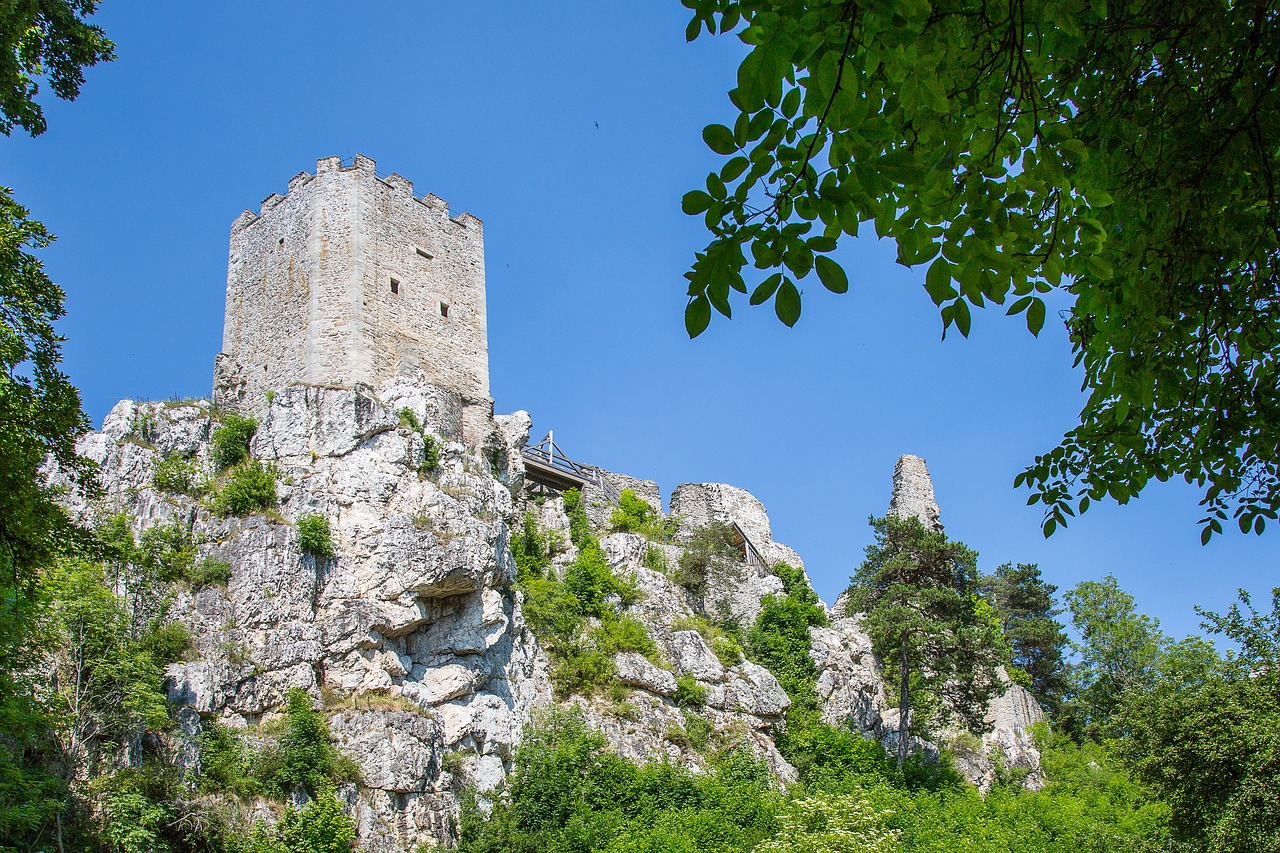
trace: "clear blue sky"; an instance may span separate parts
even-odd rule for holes
[[[49,132],[38,139],[0,138],[0,179],[61,238],[44,258],[68,294],[66,364],[96,424],[120,397],[207,396],[221,335],[229,225],[322,156],[361,153],[485,221],[493,394],[499,411],[529,410],[538,436],[553,427],[563,448],[585,461],[660,482],[664,496],[684,481],[723,481],[745,487],[765,501],[777,538],[800,551],[823,598],[835,599],[870,539],[866,518],[886,509],[894,460],[903,452],[928,460],[948,533],[975,547],[986,570],[1006,561],[1035,562],[1061,588],[1111,572],[1175,636],[1197,630],[1193,603],[1223,609],[1242,585],[1260,596],[1280,580],[1275,536],[1227,536],[1199,546],[1197,494],[1181,484],[1155,485],[1129,507],[1099,506],[1046,542],[1012,477],[1073,424],[1082,400],[1061,324],[1049,323],[1038,341],[998,312],[977,313],[971,338],[940,341],[940,323],[916,272],[893,265],[893,248],[866,237],[839,250],[854,286],[839,298],[810,283],[800,325],[788,331],[766,309],[746,310],[691,343],[682,329],[683,273],[706,233],[678,204],[717,161],[699,139],[703,124],[732,118],[726,97],[743,47],[726,37],[684,44],[685,11],[676,0],[638,3],[247,2],[191,3],[105,1],[97,19],[118,43],[118,61],[93,70],[77,103],[48,103]]]

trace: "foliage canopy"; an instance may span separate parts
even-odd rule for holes
[[[739,115],[729,125],[711,124],[702,135],[725,164],[682,201],[685,213],[703,216],[712,239],[690,270],[686,324],[692,337],[707,329],[713,309],[729,317],[733,290],[756,305],[771,301],[780,320],[790,327],[801,317],[801,284],[811,275],[836,294],[849,289],[849,276],[830,255],[841,239],[867,229],[895,241],[901,265],[927,265],[925,287],[947,328],[969,335],[972,309],[1000,304],[1037,334],[1046,322],[1049,294],[1059,290],[1070,304],[1064,319],[1089,398],[1077,426],[1016,478],[1045,507],[1045,534],[1104,496],[1123,504],[1153,480],[1181,477],[1203,489],[1205,540],[1234,515],[1242,531],[1260,531],[1280,510],[1280,301],[1280,199],[1276,192],[1280,128],[1280,21],[1270,3],[1194,0],[1184,3],[919,0],[859,3],[846,0],[683,0],[694,13],[686,35],[733,32],[750,47],[729,96]]]
[[[0,133],[8,135],[16,125],[33,136],[43,133],[47,126],[41,106],[36,102],[41,78],[45,78],[56,97],[68,100],[76,98],[84,81],[83,68],[114,59],[114,46],[100,28],[84,20],[95,12],[99,0],[17,0],[0,7]]]

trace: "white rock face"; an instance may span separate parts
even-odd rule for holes
[[[526,503],[520,449],[528,440],[529,416],[521,411],[490,423],[493,455],[460,441],[462,407],[456,395],[400,376],[378,390],[292,386],[275,392],[251,446],[254,456],[278,465],[278,512],[220,520],[195,498],[160,492],[151,483],[158,462],[184,456],[209,475],[214,413],[208,403],[119,403],[97,433],[83,437],[79,450],[99,464],[104,494],[90,503],[75,493],[67,501],[74,514],[90,522],[124,510],[139,530],[176,521],[190,526],[201,557],[227,562],[229,582],[179,591],[169,613],[189,626],[197,654],[168,670],[169,699],[182,708],[183,730],[191,741],[204,718],[247,730],[282,710],[288,690],[297,686],[326,701],[336,746],[362,767],[362,786],[347,793],[364,850],[407,853],[421,844],[451,845],[462,787],[489,793],[504,782],[526,726],[541,707],[574,706],[628,758],[706,769],[704,754],[687,735],[692,714],[708,720],[717,736],[747,745],[783,781],[796,775],[774,744],[791,702],[770,671],[709,642],[698,613],[752,625],[765,595],[783,593],[782,581],[766,568],[743,566],[709,577],[704,595],[696,600],[647,559],[655,548],[668,566],[676,567],[682,548],[626,533],[603,534],[600,542],[612,570],[640,593],[626,613],[643,623],[657,647],[652,656],[622,651],[613,658],[625,699],[579,696],[556,702],[549,661],[525,621],[510,548],[510,532],[527,511],[568,542],[569,524],[561,498]],[[823,718],[884,740],[896,737],[896,714],[886,708],[879,663],[852,615],[810,632]],[[770,566],[781,560],[803,568],[795,552],[775,541],[763,505],[746,491],[719,484],[687,484],[677,488],[670,502],[689,527],[715,520],[736,522]],[[1006,767],[1039,768],[1026,728],[1042,717],[1033,699],[1013,688],[992,706],[986,749],[1001,751]],[[318,560],[301,552],[294,523],[303,514],[320,514],[330,521],[335,557]],[[440,444],[439,469],[422,474],[423,434],[401,424],[400,409],[407,409]],[[924,480],[903,474],[900,506],[936,507],[921,459]],[[698,707],[677,706],[678,680],[692,678],[706,703]],[[610,481],[656,501],[657,485],[612,474]],[[974,758],[975,783],[995,775],[986,755]],[[610,508],[599,504],[588,509],[597,524],[606,524]],[[573,547],[555,558],[559,572],[575,555]]]
[[[924,459],[911,455],[903,455],[897,461],[893,477],[893,492],[888,514],[904,518],[917,517],[926,529],[941,530],[940,513],[934,494],[933,484]]]

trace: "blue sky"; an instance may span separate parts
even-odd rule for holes
[[[892,246],[864,237],[839,249],[853,286],[842,298],[809,283],[803,318],[793,331],[779,325],[769,309],[741,309],[694,342],[682,331],[683,271],[706,239],[699,220],[681,215],[679,201],[718,161],[699,139],[704,124],[733,118],[726,96],[744,48],[729,37],[684,43],[685,10],[677,3],[323,2],[109,3],[96,18],[117,42],[118,61],[93,70],[77,103],[46,102],[50,130],[39,139],[0,138],[0,178],[61,240],[45,254],[46,266],[68,293],[66,364],[95,423],[122,397],[206,396],[220,343],[229,223],[326,155],[364,155],[485,221],[492,385],[498,411],[529,410],[537,437],[552,427],[564,449],[586,462],[658,481],[665,497],[681,481],[721,481],[748,488],[768,506],[776,537],[802,553],[819,593],[829,601],[843,588],[870,538],[866,517],[885,511],[896,456],[912,452],[928,460],[948,533],[978,550],[985,570],[1006,561],[1036,562],[1060,588],[1111,573],[1175,636],[1197,630],[1193,604],[1223,609],[1242,585],[1259,597],[1280,580],[1274,537],[1230,535],[1199,546],[1197,492],[1180,484],[1154,484],[1130,506],[1101,505],[1046,541],[1012,478],[1074,423],[1082,401],[1064,330],[1051,320],[1038,340],[998,312],[977,312],[970,339],[940,339],[940,321],[922,286],[923,271],[897,267]]]

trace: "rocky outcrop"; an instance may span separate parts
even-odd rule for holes
[[[873,652],[870,638],[858,628],[859,614],[847,614],[848,595],[842,595],[831,609],[833,620],[828,628],[811,628],[811,656],[819,672],[817,687],[824,720],[834,725],[845,725],[879,739],[888,751],[895,751],[898,740],[898,710],[885,694],[880,663]],[[942,733],[953,754],[955,767],[970,783],[985,791],[1002,771],[1018,775],[1028,787],[1039,788],[1044,782],[1030,727],[1045,720],[1043,709],[1028,690],[1013,684],[1002,670],[997,672],[1006,690],[990,701],[985,718],[986,729],[978,737],[957,728]],[[941,530],[940,514],[925,459],[905,454],[896,463],[888,514],[904,518],[917,517],[927,529]],[[939,745],[912,736],[913,748],[937,756]]]
[[[526,726],[540,709],[559,704],[578,708],[628,758],[705,768],[707,723],[714,743],[745,743],[784,781],[796,774],[774,745],[791,702],[770,671],[707,641],[705,614],[718,614],[750,626],[765,596],[783,592],[782,581],[766,567],[784,561],[803,570],[798,554],[774,540],[763,504],[744,490],[721,484],[685,484],[674,490],[670,506],[688,529],[714,521],[734,522],[764,561],[708,574],[705,590],[696,598],[655,565],[677,566],[682,548],[626,533],[603,534],[600,543],[611,569],[639,591],[627,613],[644,624],[658,650],[648,657],[628,651],[614,657],[621,694],[555,699],[550,662],[525,620],[510,544],[511,530],[530,511],[540,526],[569,540],[569,522],[562,499],[527,500],[519,449],[528,441],[529,417],[522,412],[493,419],[489,448],[461,443],[463,403],[454,393],[400,378],[379,389],[293,386],[275,391],[252,443],[252,456],[277,466],[277,508],[240,518],[218,518],[204,499],[160,490],[152,482],[158,465],[179,458],[211,477],[212,438],[220,417],[207,402],[119,403],[100,431],[83,438],[79,450],[99,465],[103,493],[90,499],[73,492],[66,500],[75,514],[91,523],[125,511],[139,531],[163,523],[190,529],[199,557],[230,566],[228,581],[178,588],[168,614],[189,626],[195,652],[168,671],[169,699],[181,708],[188,741],[205,720],[249,730],[281,712],[288,690],[299,686],[324,703],[338,748],[362,768],[362,785],[347,797],[365,850],[404,853],[423,843],[450,845],[463,786],[490,793],[504,782]],[[855,615],[835,614],[829,626],[810,631],[823,719],[883,740],[896,737],[896,719],[886,705],[879,663]],[[1013,688],[993,705],[972,776],[980,783],[994,777],[994,751],[1008,768],[1039,768],[1027,730],[1040,713],[1033,699]],[[895,475],[894,508],[938,520],[924,461],[904,456]],[[329,520],[335,556],[321,559],[301,552],[295,522],[312,513]],[[657,484],[609,474],[613,489],[631,488],[658,508]],[[586,508],[599,529],[608,524],[607,496],[587,492]],[[425,470],[427,436],[439,449],[439,465]],[[699,700],[676,702],[681,686],[691,681]],[[576,555],[571,545],[554,559],[560,571]]]
[[[932,482],[924,459],[911,455],[903,455],[897,461],[894,472],[892,496],[887,514],[903,518],[916,517],[929,530],[941,530],[940,511],[936,501]]]

